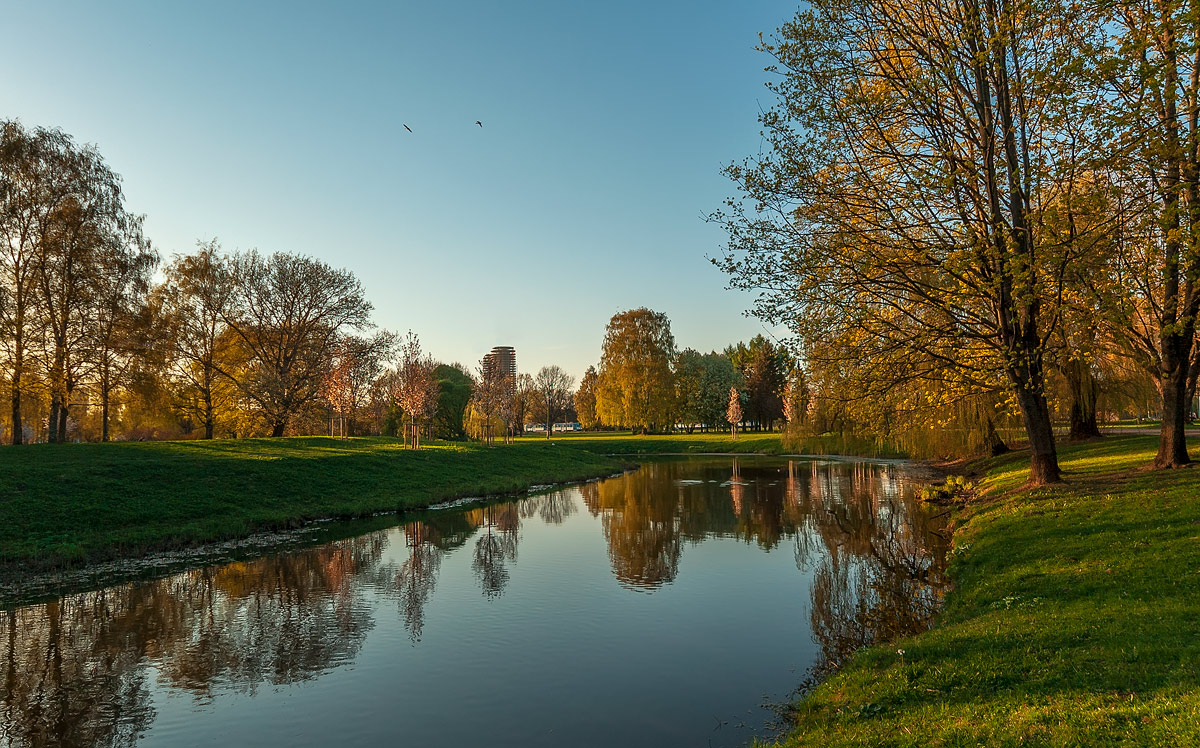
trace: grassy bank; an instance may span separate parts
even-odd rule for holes
[[[808,454],[815,455],[852,455],[874,457],[898,457],[902,455],[872,441],[832,435],[798,438],[785,436],[777,432],[769,433],[746,432],[735,438],[726,433],[678,433],[663,435],[635,435],[628,432],[598,433],[578,432],[554,436],[565,444],[578,445],[604,454],[637,456],[642,455],[700,453]],[[520,437],[517,442],[545,441],[544,437]]]
[[[423,506],[455,498],[514,492],[539,484],[576,480],[609,474],[622,468],[621,461],[578,447],[560,444],[528,443],[487,449],[474,445],[432,445],[417,452],[404,450],[398,440],[383,438],[340,440],[314,436],[309,438],[55,445],[0,449],[0,472],[5,488],[0,494],[0,569],[8,573],[243,536],[253,531],[289,527],[314,518],[351,517]]]
[[[957,514],[951,571],[956,587],[934,629],[915,638],[867,649],[799,704],[797,728],[785,745],[955,746],[966,745],[1200,745],[1200,470],[1145,472],[1158,443],[1152,436],[1111,437],[1062,449],[1067,486],[1022,490],[1028,472],[1023,454],[973,464],[988,494]]]

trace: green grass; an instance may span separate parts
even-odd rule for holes
[[[779,454],[784,452],[780,433],[746,433],[734,438],[726,433],[646,435],[635,435],[628,432],[577,432],[554,436],[554,440],[568,445],[581,447],[603,454],[629,456],[665,454],[700,453],[746,453]],[[517,443],[546,443],[545,437],[528,436],[517,438]]]
[[[334,439],[310,436],[306,438],[59,445],[37,445],[0,449],[0,472],[4,484],[0,499],[0,573],[19,574],[29,570],[244,536],[255,531],[293,527],[310,519],[355,517],[420,507],[455,498],[517,492],[536,484],[576,480],[609,474],[624,467],[621,461],[578,447],[561,444],[529,443],[486,449],[476,445],[430,445],[419,451],[404,450],[398,440],[385,438]]]
[[[728,453],[842,455],[877,457],[895,457],[904,456],[895,450],[870,440],[828,434],[820,436],[796,437],[775,432],[766,433],[744,432],[735,438],[726,433],[677,433],[662,435],[635,435],[629,432],[578,432],[557,435],[553,438],[568,444],[583,446],[591,450],[607,454],[636,456],[643,455],[701,453]],[[517,438],[519,443],[545,441],[545,437],[528,436]]]
[[[1200,745],[1200,470],[1146,471],[1158,443],[1152,436],[1111,437],[1061,449],[1068,485],[1030,490],[1022,487],[1029,472],[1021,453],[974,464],[988,493],[958,515],[950,570],[956,586],[935,628],[917,637],[862,650],[850,663],[799,703],[796,730],[783,742],[787,745],[935,746],[1016,745],[1075,746],[1136,745]]]

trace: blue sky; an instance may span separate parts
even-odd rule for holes
[[[793,15],[796,2],[745,0],[734,2],[616,2],[178,3],[12,2],[4,1],[6,74],[0,77],[0,116],[61,128],[94,145],[124,178],[129,207],[147,215],[148,233],[162,255],[190,251],[197,239],[219,237],[226,249],[302,252],[353,271],[364,283],[379,325],[402,332],[412,328],[435,358],[472,364],[496,344],[514,345],[522,372],[555,362],[576,376],[597,360],[605,323],[616,311],[644,305],[668,314],[679,346],[710,350],[764,331],[761,323],[741,316],[751,297],[725,289],[726,278],[705,259],[723,249],[724,233],[703,220],[733,189],[719,169],[759,149],[758,106],[769,106],[767,57],[753,50],[760,31],[768,34]]]

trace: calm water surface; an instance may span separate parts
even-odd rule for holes
[[[769,706],[784,702],[811,672],[878,638],[920,631],[941,602],[945,546],[939,523],[914,497],[917,480],[904,465],[753,458],[691,458],[652,463],[624,476],[508,503],[406,517],[403,525],[309,548],[132,583],[4,611],[0,631],[0,745],[235,745],[742,746],[778,719]]]

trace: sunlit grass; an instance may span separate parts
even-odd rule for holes
[[[1155,437],[1111,437],[1062,449],[1062,463],[1068,482],[1065,486],[1023,490],[1029,471],[1021,453],[979,463],[989,495],[959,515],[950,567],[956,586],[936,627],[922,636],[867,649],[799,705],[798,730],[786,745],[1200,745],[1200,471],[1146,472],[1157,445]]]
[[[257,530],[289,527],[316,518],[353,517],[423,506],[453,498],[519,491],[533,485],[612,474],[622,463],[586,449],[559,444],[529,443],[488,449],[475,445],[433,443],[419,451],[405,450],[399,440],[384,438],[334,439],[308,436],[304,438],[54,445],[0,449],[0,475],[4,476],[4,489],[0,496],[0,559],[12,574],[29,567],[72,562],[242,536]]]

